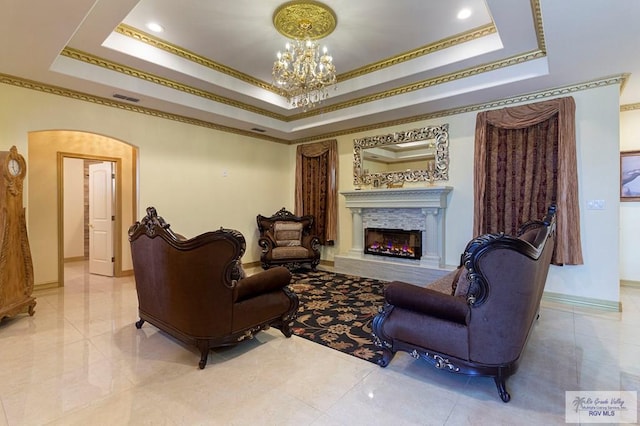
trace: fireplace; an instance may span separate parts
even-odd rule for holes
[[[386,229],[388,228],[366,228],[364,234],[364,253],[375,255],[408,259],[420,259],[422,254],[422,231],[418,230]]]
[[[445,264],[445,239],[447,201],[448,195],[451,191],[451,187],[431,185],[427,187],[412,187],[385,189],[354,190],[341,192],[345,199],[345,205],[351,212],[351,247],[346,254],[335,254],[335,272],[354,275],[388,281],[402,281],[413,284],[421,285],[439,278],[452,269]],[[365,239],[363,231],[368,228],[422,230],[421,251],[417,250],[420,260],[375,255],[366,253],[364,247]]]

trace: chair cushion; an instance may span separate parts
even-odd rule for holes
[[[305,259],[309,257],[309,252],[307,248],[300,246],[287,246],[285,247],[276,247],[271,251],[272,259],[276,260],[281,259]]]
[[[457,269],[457,277],[454,278],[453,285],[453,295],[465,298],[467,297],[470,284],[467,275],[467,269],[462,266]]]
[[[301,245],[302,233],[302,223],[298,222],[290,222],[276,221],[274,225],[274,235],[277,247],[292,247]]]
[[[251,276],[248,276],[238,281],[233,290],[233,302],[239,302],[263,294],[278,290],[289,284],[291,277],[290,271],[283,267],[277,267],[259,272]]]
[[[395,281],[388,284],[384,290],[385,301],[394,306],[430,316],[439,318],[461,324],[466,324],[468,320],[469,308],[466,301],[448,294],[406,283]]]
[[[455,290],[454,285],[455,282],[458,278],[459,270],[455,270],[427,284],[426,287],[439,292],[451,295],[453,295]]]

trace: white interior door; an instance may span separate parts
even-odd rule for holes
[[[113,239],[113,226],[114,222],[113,211],[113,198],[114,186],[113,163],[109,162],[89,164],[89,273],[110,276],[114,276]]]

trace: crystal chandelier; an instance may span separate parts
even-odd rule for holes
[[[294,0],[286,3],[277,8],[273,16],[273,22],[276,29],[291,40],[286,44],[284,51],[278,52],[277,59],[274,63],[272,73],[274,87],[290,101],[293,107],[301,108],[305,111],[320,103],[328,97],[328,88],[336,85],[336,72],[332,57],[327,52],[326,46],[321,50],[317,40],[326,37],[335,29],[337,21],[335,13],[325,5],[315,0]]]
[[[308,40],[294,40],[286,43],[284,52],[278,52],[272,71],[274,85],[284,91],[285,95],[290,102],[292,106],[302,108],[306,110],[315,106],[328,97],[328,87],[336,85],[336,75],[332,57],[327,52],[326,46],[321,51],[318,42]]]

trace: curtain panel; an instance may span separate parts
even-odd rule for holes
[[[489,217],[490,213],[486,208],[488,198],[497,205],[496,197],[510,197],[503,200],[505,206],[517,199],[519,212],[525,215],[537,213],[536,218],[542,215],[537,211],[540,206],[534,206],[529,203],[547,203],[553,200],[557,205],[557,238],[552,263],[574,265],[583,263],[580,234],[575,127],[575,102],[571,96],[532,104],[481,112],[477,115],[475,136],[474,171],[474,236],[489,232],[489,226],[496,226],[497,219]],[[497,182],[491,170],[510,166],[510,173],[504,182]],[[530,189],[514,186],[514,181],[523,182]],[[506,212],[512,208],[507,207],[501,212],[510,217],[514,212]],[[497,192],[498,184],[503,189]],[[545,188],[542,195],[539,188]]]
[[[337,239],[337,166],[338,162],[337,139],[298,146],[296,160],[296,176],[295,205],[296,215],[314,215],[314,232],[320,239],[322,244],[331,244]]]

